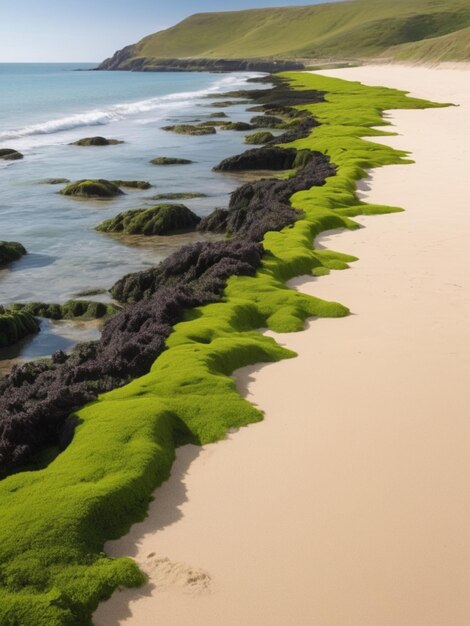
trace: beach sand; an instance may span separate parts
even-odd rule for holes
[[[151,578],[143,589],[119,591],[95,613],[96,626],[167,624],[173,626],[463,626],[470,624],[470,284],[470,184],[470,79],[466,70],[381,65],[324,71],[329,75],[410,90],[414,95],[461,105],[445,109],[397,111],[386,114],[400,135],[378,140],[410,151],[417,164],[376,169],[361,185],[361,196],[373,202],[403,206],[405,213],[359,219],[365,229],[322,235],[316,244],[361,257],[350,269],[317,279],[296,279],[296,289],[349,305],[353,314],[347,318],[311,320],[305,332],[275,336],[280,342],[299,353],[298,358],[274,364],[245,368],[235,374],[241,392],[265,411],[265,421],[245,428],[219,443],[199,449],[190,445],[179,450],[171,479],[157,491],[147,520],[134,526],[128,536],[107,545],[109,555],[134,557]]]

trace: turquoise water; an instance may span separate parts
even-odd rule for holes
[[[197,235],[152,238],[134,237],[125,239],[97,233],[94,226],[125,209],[152,206],[151,196],[157,193],[181,191],[206,192],[210,197],[184,202],[197,213],[204,216],[218,206],[226,206],[229,193],[241,183],[236,177],[213,172],[212,167],[222,159],[244,149],[243,138],[245,133],[220,131],[216,135],[201,137],[180,136],[160,130],[165,124],[207,120],[210,112],[221,111],[210,106],[212,93],[260,85],[245,83],[254,73],[213,74],[209,73],[148,73],[75,71],[88,67],[64,64],[0,64],[0,147],[16,148],[25,155],[22,161],[0,163],[0,240],[21,241],[30,254],[0,272],[0,304],[29,301],[63,302],[85,289],[107,289],[126,273],[152,266],[186,242],[201,237]],[[61,186],[40,184],[41,180],[52,177],[72,179],[95,178],[148,180],[154,187],[147,191],[130,191],[113,201],[85,201],[64,197],[57,193]],[[124,140],[122,145],[89,148],[68,145],[79,138],[95,135]],[[188,158],[196,162],[192,165],[159,167],[149,164],[150,159],[162,155]],[[223,110],[235,121],[247,121],[250,117],[245,105],[239,104]]]

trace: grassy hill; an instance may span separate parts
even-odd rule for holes
[[[358,59],[382,56],[422,60],[431,55],[436,59],[444,55],[447,60],[470,60],[469,47],[467,43],[470,24],[470,0],[351,0],[346,1],[307,6],[195,14],[169,29],[150,35],[115,55],[114,62],[121,69],[131,66],[136,59],[145,60],[145,64],[151,64],[154,59],[253,59],[268,58],[291,59]]]

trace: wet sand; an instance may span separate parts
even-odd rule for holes
[[[379,140],[412,151],[416,164],[375,169],[361,187],[361,195],[372,202],[403,206],[406,213],[360,219],[363,230],[324,234],[316,244],[361,257],[350,269],[317,279],[296,279],[295,288],[349,305],[353,314],[347,318],[313,320],[305,332],[276,336],[280,342],[299,353],[298,358],[270,365],[245,368],[235,374],[241,392],[266,411],[265,421],[241,430],[222,442],[200,449],[190,446],[180,449],[171,479],[156,492],[148,518],[119,541],[106,545],[109,555],[134,557],[149,574],[150,582],[143,589],[119,591],[95,613],[96,626],[167,624],[180,626],[468,626],[470,619],[470,396],[470,274],[469,270],[470,188],[467,181],[470,158],[470,79],[464,70],[369,66],[324,72],[338,77],[407,89],[421,97],[458,103],[460,107],[420,111],[395,111],[387,114],[401,135]]]

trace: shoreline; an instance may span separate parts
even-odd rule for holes
[[[360,220],[365,229],[323,235],[319,242],[361,257],[349,270],[318,279],[294,281],[296,288],[316,296],[336,299],[352,307],[353,315],[340,320],[315,319],[304,333],[271,336],[299,354],[298,358],[266,366],[253,365],[237,372],[238,387],[243,395],[266,411],[265,422],[245,428],[214,446],[178,449],[173,477],[156,492],[148,519],[110,547],[112,555],[134,555],[147,573],[168,571],[167,564],[145,562],[151,552],[170,559],[180,576],[167,576],[167,588],[157,594],[152,586],[118,593],[96,613],[96,625],[141,624],[152,615],[177,625],[196,624],[267,624],[304,623],[307,618],[323,626],[371,623],[395,626],[464,626],[470,610],[466,595],[469,577],[461,546],[468,545],[469,504],[465,494],[467,428],[465,421],[468,331],[463,326],[468,299],[460,295],[467,280],[460,258],[464,254],[465,188],[451,165],[457,144],[462,175],[469,155],[462,141],[454,143],[470,101],[461,84],[436,84],[431,70],[418,84],[410,67],[408,81],[422,89],[418,96],[452,101],[462,94],[468,99],[459,108],[387,113],[403,136],[372,139],[414,152],[417,164],[380,168],[361,184],[361,197],[370,201],[407,207],[406,213]],[[383,66],[331,72],[349,79],[406,88],[402,65],[391,78]],[[189,594],[187,567],[212,578],[212,593]],[[444,166],[443,180],[458,185],[449,202],[454,212],[447,216],[433,171]],[[440,119],[438,139],[445,150],[435,154],[429,149]]]

